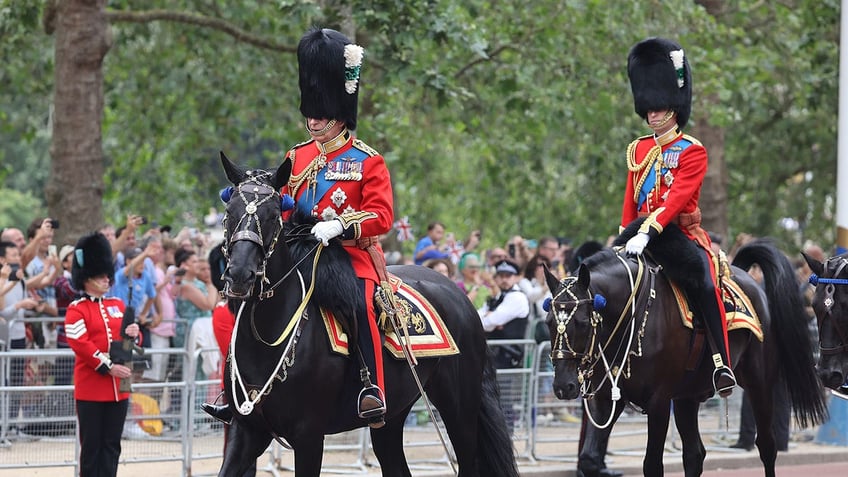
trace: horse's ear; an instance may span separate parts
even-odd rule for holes
[[[220,151],[220,157],[226,176],[235,186],[241,183],[245,175],[245,173],[240,169],[227,157],[223,151]]]
[[[277,170],[274,179],[274,186],[276,190],[280,190],[283,186],[287,184],[289,180],[292,168],[292,163],[291,159],[287,157]]]
[[[588,288],[590,280],[590,273],[588,269],[585,265],[581,264],[578,268],[578,284],[586,288]]]
[[[548,288],[552,293],[556,293],[558,290],[560,285],[559,281],[556,276],[551,273],[547,265],[543,263],[543,267],[546,281]]]
[[[801,253],[806,262],[809,266],[813,273],[819,276],[822,276],[824,267],[822,263],[803,252]]]

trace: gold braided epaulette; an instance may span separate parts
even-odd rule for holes
[[[352,145],[357,148],[361,150],[370,156],[374,156],[381,155],[377,151],[359,139],[358,138],[353,141]]]
[[[310,139],[294,145],[291,149],[293,150],[301,147],[311,143],[315,140],[311,138]]]
[[[692,136],[689,135],[684,133],[683,138],[693,143],[694,145],[703,146],[703,144],[697,139]]]

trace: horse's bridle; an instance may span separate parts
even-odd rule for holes
[[[581,353],[575,351],[569,339],[566,329],[568,325],[581,305],[592,304],[594,300],[587,290],[587,298],[578,298],[573,288],[577,281],[577,277],[568,277],[560,281],[560,289],[552,299],[551,304],[552,314],[557,324],[555,337],[553,341],[550,355],[551,361],[568,360],[575,360],[579,359],[581,364],[585,364],[594,353],[594,348],[597,342],[598,325],[600,321],[600,315],[593,309],[591,313],[590,323],[592,328],[590,343],[585,352]]]
[[[617,394],[617,382],[621,375],[629,376],[629,358],[631,354],[642,356],[641,341],[651,306],[656,296],[655,279],[659,268],[647,267],[642,256],[637,257],[638,267],[636,277],[632,277],[632,271],[622,256],[618,254],[616,256],[627,269],[630,280],[630,294],[614,327],[604,343],[600,342],[599,329],[603,319],[598,310],[605,306],[606,301],[602,295],[593,295],[587,288],[587,298],[578,298],[573,288],[578,279],[573,276],[563,279],[559,290],[551,303],[554,318],[557,322],[556,335],[552,341],[551,361],[580,360],[577,367],[578,381],[583,387],[585,397],[588,393],[588,381],[593,375],[595,366],[603,362],[606,372],[605,376],[613,382],[613,396]],[[587,304],[592,306],[590,318],[591,334],[588,345],[583,353],[576,352],[570,343],[566,328],[580,306]],[[614,356],[609,362],[605,355],[605,349],[611,345],[614,337],[623,324],[630,321],[630,332],[621,361],[616,367]],[[637,333],[635,328],[636,312],[636,304],[641,296],[645,296],[642,322]],[[646,268],[648,272],[647,286],[642,286]],[[637,350],[631,351],[634,337],[637,337]],[[569,299],[563,301],[563,296]]]
[[[825,297],[823,303],[825,307],[825,311],[824,316],[820,317],[819,329],[826,319],[831,318],[833,326],[841,342],[841,346],[831,347],[824,347],[819,339],[820,354],[825,355],[834,355],[842,352],[848,350],[848,334],[842,328],[839,323],[832,315],[832,309],[835,302],[834,294],[836,285],[848,285],[848,279],[836,278],[848,264],[848,260],[841,258],[839,264],[832,276],[834,278],[821,278],[814,274],[810,275],[809,282],[817,287],[821,284],[825,284]],[[827,270],[827,262],[825,262],[824,269]]]
[[[231,246],[238,241],[247,241],[257,244],[263,252],[263,260],[255,275],[260,282],[259,300],[265,298],[268,294],[264,289],[265,285],[270,283],[265,273],[268,261],[275,251],[276,245],[283,228],[282,217],[278,216],[272,240],[267,246],[264,242],[261,222],[257,213],[259,206],[273,199],[280,200],[278,191],[262,180],[270,177],[270,173],[266,171],[248,171],[248,177],[236,186],[235,191],[245,204],[245,210],[235,226],[231,237],[227,237],[227,218],[225,215],[223,223],[224,235],[224,244],[221,248],[229,266],[229,251]],[[224,294],[230,295],[229,284],[225,284]],[[234,298],[247,298],[252,292],[252,288],[246,297],[234,296]],[[247,198],[252,195],[252,199]]]

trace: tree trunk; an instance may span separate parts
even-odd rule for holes
[[[54,111],[52,117],[52,144],[50,150],[52,158],[50,176],[45,192],[50,216],[62,222],[54,240],[57,243],[75,243],[79,237],[100,227],[103,221],[102,201],[104,186],[104,161],[102,148],[103,80],[102,62],[111,44],[111,34],[105,14],[106,0],[65,0],[56,3]]]
[[[727,251],[734,241],[728,236],[729,232],[727,213],[727,195],[728,173],[724,154],[725,134],[723,129],[708,124],[703,114],[693,135],[701,141],[707,149],[709,162],[708,169],[701,192],[700,201],[700,207],[702,211],[702,225],[705,230],[721,235],[723,239],[722,248]],[[723,11],[725,2],[721,0],[697,0],[697,3],[703,6],[709,14],[718,19]],[[719,101],[715,98],[706,98],[706,102],[714,104]]]
[[[728,175],[724,152],[724,138],[725,134],[723,128],[708,125],[702,118],[697,127],[693,128],[692,135],[701,141],[707,150],[709,163],[708,168],[701,191],[699,204],[702,212],[702,227],[706,230],[723,236],[722,248],[726,250],[734,242],[728,237],[727,194]]]

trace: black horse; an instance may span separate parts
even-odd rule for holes
[[[813,297],[812,306],[817,318],[820,352],[818,367],[819,375],[824,385],[843,394],[848,394],[846,383],[848,376],[848,292],[848,253],[828,258],[824,264],[804,254],[805,259],[814,274],[810,280],[815,286],[815,293]]]
[[[643,470],[645,476],[663,475],[663,453],[672,401],[676,425],[682,439],[685,476],[701,475],[706,454],[698,426],[699,404],[714,393],[711,376],[713,365],[709,358],[709,346],[682,323],[680,312],[670,285],[663,273],[643,257],[628,257],[619,249],[607,249],[584,260],[575,276],[559,281],[549,273],[548,282],[555,295],[547,318],[552,338],[552,357],[555,369],[554,392],[561,399],[575,399],[582,392],[588,414],[596,425],[588,426],[583,448],[578,459],[578,469],[586,476],[599,475],[611,428],[627,401],[643,409],[648,415],[648,438]],[[774,385],[787,386],[792,407],[801,426],[820,423],[826,413],[820,385],[815,375],[810,342],[799,291],[793,269],[783,254],[767,241],[757,241],[740,250],[732,268],[732,276],[748,296],[761,322],[764,341],[760,342],[751,331],[744,329],[730,332],[731,361],[739,383],[747,392],[753,403],[757,429],[757,445],[766,476],[775,476],[776,444],[772,429]],[[744,271],[756,262],[764,273],[764,290]]]
[[[353,311],[363,298],[347,255],[338,240],[323,248],[309,232],[313,221],[297,217],[282,222],[280,187],[288,181],[292,164],[287,160],[275,171],[243,171],[221,154],[227,177],[235,185],[227,205],[225,223],[228,266],[224,277],[229,303],[237,319],[227,361],[224,390],[235,414],[219,476],[241,475],[276,436],[285,440],[293,449],[296,476],[319,476],[321,468],[324,436],[366,426],[367,422],[357,416],[360,366],[356,360],[332,353],[318,306],[331,311],[336,317],[353,325]],[[517,471],[512,444],[499,401],[495,372],[491,364],[482,325],[473,306],[452,281],[425,267],[399,265],[388,270],[423,295],[443,318],[461,354],[420,360],[415,370],[429,398],[439,412],[455,452],[460,476],[516,476]],[[403,430],[405,418],[421,394],[408,364],[384,353],[387,405],[386,426],[371,430],[373,449],[385,476],[411,476],[404,453]]]

